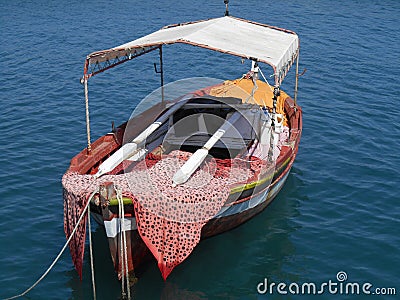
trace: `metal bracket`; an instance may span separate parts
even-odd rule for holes
[[[154,67],[155,73],[160,74],[162,73],[161,69],[160,72],[157,68],[157,64],[155,63],[154,62]]]
[[[302,72],[301,74],[298,74],[298,77],[300,77],[304,75],[306,73],[307,69],[306,67]]]

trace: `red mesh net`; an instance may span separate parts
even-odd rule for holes
[[[111,181],[131,196],[134,205],[137,224],[140,235],[157,260],[161,273],[165,280],[175,267],[188,257],[200,240],[201,230],[208,220],[215,216],[227,200],[233,184],[241,182],[253,181],[260,173],[262,167],[266,167],[265,163],[259,159],[253,158],[248,162],[236,159],[232,160],[222,160],[210,158],[196,171],[186,183],[176,187],[172,187],[172,178],[175,173],[190,157],[191,153],[179,151],[173,151],[168,155],[161,157],[150,155],[143,161],[135,165],[131,172],[120,175],[106,175],[96,180],[90,175],[83,175],[67,173],[63,178],[64,192],[64,227],[67,238],[72,231],[89,195],[98,188],[100,184]],[[85,234],[85,222],[83,222],[77,234],[69,245],[75,266],[81,276]],[[124,161],[123,165],[130,167],[130,163]]]
[[[140,235],[157,260],[162,275],[165,280],[175,266],[179,264],[188,257],[200,240],[201,230],[205,223],[219,211],[228,197],[230,189],[229,185],[233,182],[233,178],[243,181],[248,177],[246,170],[241,168],[239,173],[237,165],[235,176],[225,178],[214,176],[218,163],[214,160],[209,160],[184,184],[176,187],[172,187],[172,177],[187,160],[191,154],[186,152],[174,151],[154,164],[156,158],[150,159],[146,162],[148,170],[141,176],[127,177],[131,188],[135,187],[135,213]],[[227,167],[231,170],[231,164]]]
[[[62,178],[64,205],[64,231],[68,239],[72,233],[87,203],[88,199],[90,182],[84,179],[87,177],[74,173],[68,173]],[[76,269],[81,279],[82,279],[82,271],[86,233],[86,225],[87,217],[84,217],[79,225],[75,234],[69,244],[71,255]]]

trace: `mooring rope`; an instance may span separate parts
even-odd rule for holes
[[[92,283],[93,295],[93,299],[96,300],[96,293],[95,280],[94,267],[94,263],[92,247],[92,239],[91,230],[90,211],[90,204],[88,207],[88,223],[89,241],[89,247],[90,257],[91,273]],[[93,193],[88,202],[90,203],[91,198],[93,197],[94,193]]]
[[[44,279],[54,266],[57,262],[65,250],[69,243],[73,237],[79,225],[89,208],[88,208],[92,197],[94,196],[95,192],[93,192],[91,196],[90,196],[86,205],[82,213],[79,218],[77,223],[70,236],[57,256],[52,263],[39,279],[31,286],[23,292],[17,295],[7,298],[3,299],[5,300],[9,300],[18,298],[24,296],[34,288]]]
[[[115,186],[116,195],[118,202],[119,206],[120,226],[121,233],[120,234],[120,246],[121,268],[121,282],[122,296],[125,300],[126,296],[128,300],[132,299],[130,293],[129,274],[128,265],[127,248],[126,239],[125,222],[125,218],[124,205],[122,195],[122,190],[116,187]],[[125,283],[126,285],[127,292],[125,295]]]
[[[122,213],[123,205],[121,205],[119,195],[119,191],[117,187],[115,187],[116,195],[118,203],[118,212],[120,219],[119,225],[120,233],[120,252],[121,276],[121,288],[122,298],[124,298],[126,297],[125,290],[125,274],[123,270],[124,266],[124,260],[123,239],[122,230],[123,232],[122,221],[122,216],[121,218]]]
[[[259,71],[262,76],[264,80],[267,84],[273,94],[272,86],[271,88],[271,86],[266,78],[263,73],[260,67],[259,70]]]

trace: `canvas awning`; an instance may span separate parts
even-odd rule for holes
[[[87,67],[91,65],[93,66],[106,62],[119,64],[123,60],[129,60],[142,54],[156,49],[163,45],[178,43],[188,44],[261,62],[271,65],[274,70],[276,83],[280,83],[285,76],[288,70],[298,55],[299,45],[299,41],[298,37],[294,32],[283,29],[249,21],[229,16],[224,17],[195,22],[186,23],[171,25],[143,37],[111,49],[91,53],[87,58]]]

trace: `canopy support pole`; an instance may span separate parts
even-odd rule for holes
[[[85,102],[86,120],[87,141],[87,151],[89,155],[91,151],[91,146],[90,127],[89,108],[88,89],[88,79],[86,75],[84,77],[84,84]]]
[[[162,48],[162,44],[159,48],[160,65],[160,79],[162,99],[162,103],[164,103],[164,84],[163,63]]]
[[[87,138],[87,154],[89,155],[91,151],[91,146],[90,127],[89,108],[88,89],[88,79],[89,79],[91,75],[88,75],[89,60],[88,57],[85,61],[84,70],[84,74],[81,80],[81,82],[84,86],[85,102],[86,124]]]
[[[229,6],[229,0],[224,0],[224,3],[226,7],[225,14],[225,16],[229,16],[229,9],[228,4]]]
[[[298,88],[299,71],[299,53],[298,53],[296,61],[296,73],[295,82],[294,99],[294,106],[296,109],[297,105]]]

